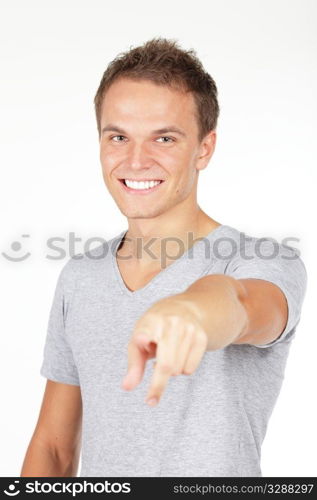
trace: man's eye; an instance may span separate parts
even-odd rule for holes
[[[120,140],[125,138],[125,136],[121,135],[118,135],[110,137],[110,140],[112,140],[116,139],[114,142],[123,142],[123,140]],[[174,139],[170,137],[166,136],[162,136],[158,138],[160,139],[164,139],[163,143],[174,142]],[[118,139],[116,138],[120,138],[121,139],[116,140]]]
[[[174,142],[174,139],[170,137],[166,136],[163,136],[158,139],[168,139],[168,141],[162,141],[165,142]]]
[[[123,135],[116,135],[118,136],[113,136],[109,139],[113,140],[115,138],[119,138],[117,137],[121,138],[125,138],[124,137]],[[123,142],[120,140],[118,141],[113,141],[116,142]]]

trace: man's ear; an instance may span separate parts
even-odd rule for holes
[[[199,154],[197,160],[196,168],[199,170],[203,170],[208,164],[210,159],[214,152],[216,144],[216,139],[217,135],[215,130],[211,130],[202,140],[199,149]]]

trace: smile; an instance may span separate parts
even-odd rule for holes
[[[162,180],[138,181],[127,179],[120,179],[120,181],[124,189],[128,192],[133,193],[144,194],[152,192],[158,189],[160,185],[165,181]]]

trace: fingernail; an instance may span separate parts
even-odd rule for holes
[[[158,399],[154,397],[152,398],[147,400],[147,403],[151,406],[155,406],[157,404],[158,400]]]

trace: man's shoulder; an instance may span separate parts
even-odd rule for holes
[[[100,244],[84,249],[84,251],[70,256],[62,268],[61,273],[62,279],[66,287],[70,286],[80,277],[82,278],[99,270],[101,266],[111,265],[111,253],[115,251],[115,247],[118,240],[117,239],[121,234],[112,238],[103,240]]]
[[[213,238],[213,248],[215,257],[226,260],[230,264],[234,264],[241,261],[245,264],[249,263],[270,262],[274,265],[275,262],[283,259],[286,261],[292,261],[296,260],[300,261],[299,257],[300,253],[296,246],[290,245],[289,242],[281,237],[275,237],[262,233],[262,235],[255,235],[247,229],[236,228],[228,225],[224,225]]]

